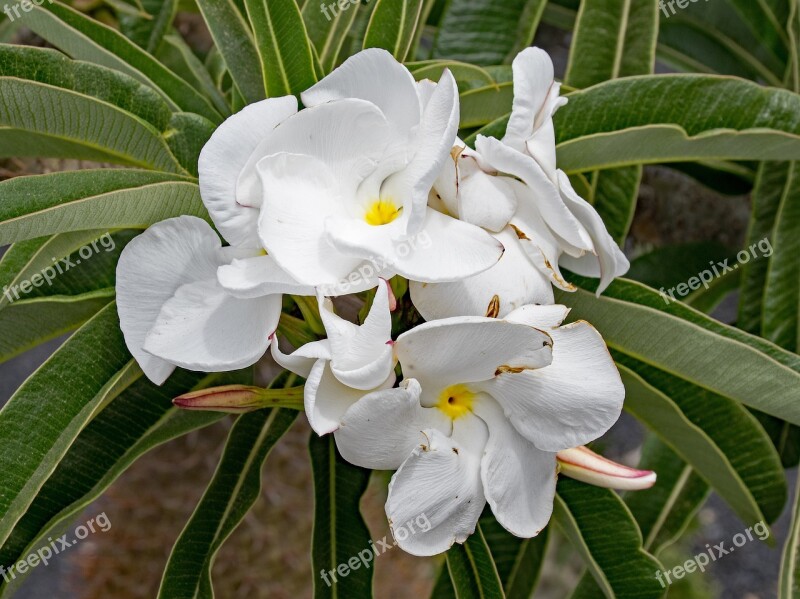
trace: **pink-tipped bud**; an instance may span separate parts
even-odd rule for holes
[[[235,413],[241,413],[269,407],[282,407],[303,410],[303,387],[283,389],[266,389],[253,386],[237,385],[226,385],[187,393],[173,399],[173,404],[183,409]]]
[[[595,486],[619,490],[643,490],[652,487],[656,481],[656,473],[652,471],[633,469],[604,458],[584,446],[578,447],[558,452],[557,457],[560,473],[572,478]]]

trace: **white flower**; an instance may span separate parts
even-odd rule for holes
[[[335,374],[328,376],[326,388],[314,381],[308,397],[315,397],[309,417],[316,432],[333,432],[342,457],[357,465],[374,469],[395,469],[386,508],[390,523],[402,523],[424,514],[433,524],[428,532],[419,531],[397,542],[409,553],[432,556],[471,535],[487,500],[500,523],[512,533],[524,537],[535,536],[550,519],[556,480],[556,452],[589,442],[604,433],[620,415],[624,391],[620,378],[599,334],[584,322],[559,327],[568,310],[562,306],[525,306],[502,320],[479,317],[460,317],[425,323],[401,335],[393,346],[405,378],[399,389],[387,382],[375,391],[348,389]],[[320,350],[322,344],[309,344],[291,356],[278,356],[280,362],[298,373],[304,371],[288,361],[299,356],[327,372],[330,354]],[[374,349],[385,338],[388,327],[384,322],[382,334],[371,334]],[[375,350],[362,352],[364,368],[373,369],[367,356],[378,356]],[[369,318],[377,318],[376,310],[387,310],[374,305]]]
[[[469,149],[459,140],[436,182],[435,191],[445,212],[502,236],[507,251],[496,266],[474,277],[444,286],[411,283],[412,298],[426,320],[458,314],[484,314],[488,300],[498,295],[501,317],[525,303],[552,303],[552,290],[546,288],[546,282],[565,290],[574,290],[574,286],[566,281],[559,268],[563,266],[581,275],[600,277],[599,294],[617,277],[628,271],[629,263],[607,231],[600,217],[591,205],[577,195],[564,172],[556,168],[555,136],[552,116],[567,100],[559,96],[560,85],[554,81],[552,61],[545,52],[535,47],[520,52],[513,63],[514,83],[513,109],[503,141],[490,137],[478,136],[475,150]],[[520,273],[510,282],[508,273]]]
[[[502,245],[481,229],[447,216],[426,206],[429,192],[454,143],[459,119],[458,92],[452,75],[446,70],[439,83],[416,83],[409,71],[384,50],[368,49],[356,55],[300,96],[307,108],[282,122],[254,151],[247,165],[255,164],[263,194],[258,232],[264,247],[286,271],[302,283],[329,288],[342,282],[367,262],[380,265],[363,288],[374,287],[379,277],[387,278],[396,274],[419,281],[451,281],[481,272],[496,263],[502,253]],[[415,243],[415,238],[423,234],[428,243]],[[253,178],[248,170],[247,182]]]
[[[261,278],[270,280],[269,287],[262,287],[262,297],[240,298],[230,294],[218,281],[218,274],[238,259],[256,256],[261,250],[248,248],[223,247],[219,237],[205,221],[192,216],[181,216],[155,224],[128,244],[122,253],[117,268],[117,303],[121,327],[128,348],[148,378],[157,384],[163,383],[176,366],[204,372],[226,371],[246,367],[256,362],[267,351],[270,335],[277,326],[281,311],[281,293],[313,294],[313,289],[300,285],[284,272],[268,256],[260,256]]]
[[[332,432],[339,427],[342,414],[356,401],[371,391],[391,387],[395,381],[394,369],[395,361],[392,348],[388,282],[381,280],[368,316],[360,327],[334,314],[330,301],[319,295],[320,314],[327,333],[326,339],[306,344],[288,356],[280,350],[277,342],[272,344],[272,355],[281,366],[305,378],[304,399],[305,409],[309,422],[316,433],[322,435]]]

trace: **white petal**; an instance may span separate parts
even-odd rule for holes
[[[409,71],[392,57],[390,53],[382,49],[373,48],[362,51],[349,58],[340,66],[319,82],[301,94],[303,105],[311,107],[335,100],[354,98],[365,100],[374,104],[381,110],[397,132],[405,136],[420,123],[421,108],[415,80]]]
[[[631,468],[615,462],[595,453],[583,445],[558,452],[557,457],[561,474],[595,486],[620,490],[642,490],[650,488],[655,484],[657,477],[656,472]]]
[[[402,203],[404,208],[403,216],[407,219],[407,234],[418,233],[424,222],[429,192],[445,163],[451,159],[450,152],[456,139],[459,121],[459,97],[455,80],[449,70],[445,70],[439,82],[425,107],[418,131],[412,141],[413,158],[405,168],[389,177],[385,182],[381,190],[382,196],[392,198]]]
[[[458,282],[446,283],[420,283],[412,280],[409,285],[414,305],[423,317],[428,321],[455,316],[486,316],[495,295],[499,302],[499,311],[495,316],[503,317],[511,311],[527,304],[548,304],[553,302],[553,292],[549,280],[531,263],[512,228],[507,228],[495,237],[504,245],[505,251],[500,260],[488,270]]]
[[[304,386],[304,403],[306,415],[313,430],[319,435],[323,435],[333,432],[339,428],[342,417],[349,408],[368,393],[363,390],[353,389],[339,382],[330,369],[330,364],[328,360],[320,359],[313,366]],[[385,382],[376,389],[391,388],[395,380],[393,372]]]
[[[552,116],[560,106],[566,105],[567,99],[559,97],[560,85],[554,82],[554,72],[552,60],[546,52],[538,48],[527,48],[518,54],[512,65],[514,84],[514,97],[511,116],[503,142],[520,152],[527,150],[540,164],[551,179],[555,177],[555,138],[552,123]]]
[[[388,282],[381,281],[368,315],[363,324],[359,326],[345,320],[333,313],[326,302],[320,301],[320,314],[326,330],[331,349],[331,370],[340,382],[356,389],[366,390],[374,388],[387,379],[394,367],[394,361],[391,337],[391,318],[388,295]]]
[[[363,221],[355,219],[330,219],[326,232],[331,243],[343,253],[370,258],[385,266],[387,270],[412,280],[433,282],[458,280],[482,272],[496,263],[502,255],[503,245],[485,231],[427,207],[425,222],[421,232],[407,239],[392,235],[392,223],[382,226],[372,226]]]
[[[592,246],[591,239],[585,229],[565,205],[554,182],[550,180],[540,165],[532,158],[513,149],[494,138],[478,136],[476,143],[476,148],[484,160],[500,172],[512,175],[518,178],[529,187],[536,202],[536,206],[544,221],[552,231],[566,242],[579,249],[590,250]]]
[[[465,153],[459,162],[458,215],[461,220],[487,229],[494,232],[499,232],[507,225],[516,212],[517,206],[517,197],[508,178],[485,173],[478,165],[474,158]]]
[[[517,309],[505,316],[505,320],[522,323],[543,330],[549,330],[557,328],[567,316],[570,311],[565,305],[526,305]]]
[[[566,174],[559,170],[558,175],[562,196],[566,204],[590,234],[594,244],[595,255],[589,254],[577,259],[567,255],[561,257],[561,264],[579,274],[586,276],[600,276],[601,281],[597,291],[598,295],[602,293],[615,278],[623,275],[628,271],[630,264],[620,248],[609,234],[602,219],[594,208],[575,192]]]
[[[328,339],[311,342],[304,345],[288,355],[284,353],[280,350],[277,338],[274,338],[270,347],[272,356],[280,366],[304,378],[308,378],[315,363],[320,359],[329,360],[331,355],[330,344]]]
[[[270,336],[277,326],[281,311],[281,295],[274,295],[253,299],[238,299],[228,294],[213,279],[186,284],[180,287],[172,298],[165,303],[144,343],[144,350],[154,355],[186,369],[207,372],[231,371],[254,364],[266,351],[270,342]]]
[[[395,353],[401,363],[404,376],[419,380],[423,393],[423,405],[430,406],[438,401],[438,394],[450,385],[485,381],[504,376],[500,372],[510,370],[543,368],[551,362],[550,337],[545,333],[528,326],[496,319],[472,316],[451,318],[424,323],[400,335],[395,344]]]
[[[233,296],[246,299],[273,294],[288,294],[308,296],[315,294],[315,289],[307,285],[302,285],[292,278],[287,272],[280,268],[273,258],[267,254],[254,257],[234,260],[231,264],[221,266],[217,272],[217,277],[221,286]]]
[[[325,219],[342,211],[342,199],[337,190],[338,183],[336,177],[326,164],[314,158],[292,154],[279,154],[260,161],[259,166],[265,192],[265,200],[259,220],[259,236],[269,253],[283,269],[299,282],[308,285],[336,285],[345,278],[361,263],[361,259],[338,252],[325,240]]]
[[[481,463],[481,474],[485,496],[498,522],[515,536],[526,538],[534,537],[546,526],[552,514],[557,476],[556,453],[539,450],[517,432],[505,416],[501,408],[493,399],[487,397],[474,403],[474,411],[487,425],[489,436]]]
[[[487,436],[485,424],[477,417],[469,415],[454,421],[452,438],[435,429],[424,431],[428,441],[424,446],[418,446],[392,477],[389,487],[389,495],[386,505],[386,512],[394,538],[399,546],[407,552],[419,556],[430,556],[444,552],[456,542],[463,543],[474,531],[485,503],[480,475],[480,458]]]
[[[237,196],[237,180],[251,155],[262,141],[270,136],[277,125],[297,112],[297,99],[293,96],[268,99],[249,105],[223,122],[213,134],[201,151],[198,164],[201,197],[215,225],[228,242],[233,245],[256,248],[260,246],[257,234],[258,207],[261,202],[261,194]]]
[[[121,326],[127,347],[149,379],[157,384],[162,384],[174,369],[174,365],[144,351],[143,346],[147,335],[154,325],[163,306],[181,286],[195,281],[214,280],[219,263],[220,241],[218,236],[204,220],[190,216],[182,216],[157,223],[138,236],[125,247],[118,262],[116,280],[117,304]]]
[[[517,212],[511,220],[511,225],[518,237],[522,247],[534,265],[557,287],[566,291],[574,291],[576,287],[565,279],[559,268],[559,260],[564,251],[563,242],[556,238],[543,219],[538,210],[535,197],[530,188],[516,181],[513,186],[520,200],[518,205]]]
[[[342,417],[341,426],[335,433],[337,446],[343,458],[349,462],[362,467],[380,470],[397,470],[417,446],[426,442],[423,430],[436,429],[449,436],[452,431],[452,421],[437,408],[423,408],[420,404],[420,385],[413,379],[406,379],[399,388],[377,391],[366,395],[348,409]]]
[[[600,437],[616,422],[621,412],[625,391],[615,365],[599,333],[589,323],[577,322],[548,332],[553,336],[552,362],[548,367],[514,374],[504,374],[478,386],[498,400],[506,415],[517,430],[542,451],[559,451],[587,443]]]

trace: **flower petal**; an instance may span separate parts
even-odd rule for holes
[[[570,311],[566,306],[555,304],[553,305],[525,305],[513,311],[505,316],[505,320],[522,323],[532,327],[547,331],[559,327]]]
[[[308,296],[315,294],[315,289],[307,285],[302,285],[292,278],[287,272],[280,268],[275,260],[268,254],[254,257],[234,260],[231,264],[221,266],[217,272],[217,277],[220,284],[227,292],[236,297],[245,299],[259,297],[272,294],[288,294]]]
[[[393,536],[400,547],[412,555],[429,556],[444,552],[456,542],[463,543],[474,531],[485,503],[480,475],[481,454],[487,438],[486,425],[477,417],[470,415],[453,422],[453,435],[449,437],[435,429],[424,431],[428,441],[425,445],[417,446],[391,479],[386,510]],[[420,519],[424,520],[425,526],[419,526]]]
[[[282,367],[304,378],[308,378],[315,363],[319,360],[329,360],[331,355],[330,344],[327,339],[307,343],[290,354],[283,353],[279,346],[277,338],[274,338],[270,348],[273,359]]]
[[[335,433],[336,442],[342,457],[351,463],[366,468],[381,470],[397,470],[415,448],[426,441],[423,430],[436,429],[449,436],[452,431],[452,421],[439,408],[422,408],[419,402],[421,389],[418,382],[413,379],[405,379],[399,388],[377,391],[364,396],[349,408],[341,418],[341,426]]]
[[[384,273],[393,272],[415,281],[434,282],[459,280],[486,270],[498,261],[503,251],[502,245],[488,233],[474,226],[445,215],[431,208],[427,208],[425,221],[421,232],[409,238],[390,235],[392,224],[381,226],[373,226],[356,219],[330,219],[326,232],[331,244],[344,253],[370,258],[385,266]]]
[[[483,272],[460,281],[449,283],[420,283],[412,280],[409,285],[412,301],[419,312],[427,321],[455,316],[486,316],[503,317],[513,310],[527,304],[548,304],[553,302],[553,292],[549,280],[532,264],[512,229],[508,227],[495,236],[505,247],[505,253],[495,265]],[[493,309],[495,300],[498,305]]]
[[[517,432],[505,416],[501,407],[492,398],[486,397],[474,403],[474,411],[487,425],[489,436],[481,463],[481,474],[485,496],[498,522],[516,537],[529,538],[538,535],[548,522],[552,514],[557,477],[556,453],[539,450]]]
[[[319,82],[301,94],[302,101],[305,106],[312,107],[336,100],[356,98],[368,101],[377,106],[386,117],[398,134],[405,136],[420,123],[421,108],[415,80],[409,71],[386,50],[375,48],[370,48],[355,54]]]
[[[340,382],[356,389],[366,390],[374,388],[382,383],[393,370],[394,360],[391,342],[391,317],[388,294],[388,283],[382,280],[378,287],[374,300],[367,317],[361,327],[336,315],[320,295],[320,314],[326,330],[331,349],[331,370]]]
[[[401,200],[404,208],[403,216],[407,219],[407,234],[412,235],[419,232],[424,223],[429,192],[446,162],[451,159],[450,152],[456,139],[459,122],[459,101],[458,90],[455,80],[449,70],[445,69],[439,82],[426,104],[419,127],[412,141],[413,156],[407,166],[387,179],[381,190],[382,196]]]
[[[580,321],[549,331],[553,339],[552,363],[545,368],[501,375],[490,381],[480,384],[480,388],[496,399],[515,428],[536,447],[544,451],[559,451],[587,443],[600,437],[616,422],[621,412],[625,391],[615,365],[599,333],[588,323]]]
[[[259,235],[265,247],[281,268],[302,284],[316,286],[321,285],[336,286],[363,262],[359,258],[337,251],[325,240],[325,218],[341,213],[342,198],[337,192],[338,183],[336,177],[326,164],[315,158],[293,154],[277,154],[258,163],[266,195],[259,220]]]
[[[147,334],[154,327],[163,306],[181,286],[195,281],[214,280],[220,257],[220,239],[206,221],[190,216],[182,216],[157,223],[129,243],[124,250],[118,262],[116,280],[117,304],[121,328],[128,348],[148,378],[156,384],[162,384],[174,369],[174,365],[145,351],[143,347]]]
[[[293,96],[268,99],[249,105],[223,122],[216,130],[201,151],[198,164],[201,197],[216,227],[229,243],[236,246],[256,248],[260,246],[257,234],[258,207],[261,203],[261,193],[237,195],[237,180],[251,155],[262,141],[270,136],[277,125],[297,112],[297,99]]]
[[[280,317],[282,301],[280,294],[253,299],[238,299],[225,292],[215,279],[187,283],[179,288],[171,299],[164,304],[153,327],[145,339],[144,350],[160,358],[187,369],[205,372],[229,371],[252,365],[265,353],[270,343],[270,336],[277,326]]]
[[[542,368],[551,363],[551,340],[548,334],[528,326],[490,318],[467,316],[432,321],[420,325],[400,335],[395,344],[395,353],[401,363],[404,376],[419,380],[423,393],[423,405],[430,406],[437,402],[439,392],[451,385],[487,381],[505,376],[499,373]]]
[[[597,292],[598,297],[615,278],[624,275],[630,267],[630,263],[615,241],[608,232],[602,219],[595,209],[575,192],[566,174],[559,170],[558,175],[562,197],[567,205],[590,234],[594,245],[594,254],[587,254],[578,259],[565,254],[559,260],[565,267],[583,276],[599,276],[601,280]]]
[[[486,162],[499,172],[509,174],[520,179],[530,190],[535,201],[535,206],[550,229],[563,240],[574,247],[583,250],[591,250],[593,246],[589,235],[581,224],[565,205],[554,182],[550,180],[540,165],[532,158],[513,149],[494,138],[478,136],[476,143],[476,148]]]
[[[342,417],[349,408],[369,392],[354,389],[341,383],[333,374],[328,360],[320,359],[313,366],[306,380],[304,391],[305,412],[312,428],[319,436],[333,432],[339,428]],[[391,388],[396,380],[393,371],[378,389]]]

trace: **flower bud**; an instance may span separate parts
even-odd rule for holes
[[[572,478],[595,486],[620,490],[642,490],[652,487],[656,481],[656,473],[652,471],[633,469],[612,461],[597,454],[584,446],[578,447],[558,452],[557,457],[560,473]]]
[[[173,399],[173,404],[183,409],[235,413],[247,412],[263,408],[282,407],[299,410],[303,410],[303,387],[268,389],[253,386],[237,385],[225,385],[187,393]]]

